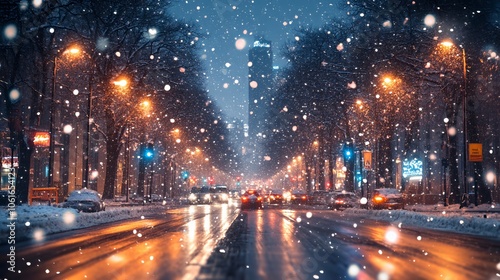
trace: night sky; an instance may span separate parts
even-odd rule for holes
[[[345,2],[338,0],[315,1],[295,0],[195,0],[183,1],[178,0],[170,11],[174,17],[189,22],[195,22],[199,28],[199,32],[206,36],[201,40],[202,46],[201,56],[203,60],[207,78],[205,84],[210,96],[221,109],[224,116],[228,120],[234,117],[247,121],[248,76],[248,49],[256,37],[261,36],[273,42],[274,66],[284,67],[286,63],[281,57],[280,53],[285,43],[295,40],[296,30],[300,28],[316,28],[320,27],[334,17],[343,14],[338,10]],[[239,51],[236,46],[237,39],[245,39],[247,45]]]

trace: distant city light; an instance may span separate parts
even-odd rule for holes
[[[436,21],[436,19],[434,15],[429,15],[425,16],[424,20],[424,24],[429,27],[431,27],[435,25]]]
[[[10,40],[14,39],[17,35],[17,27],[13,24],[9,24],[4,28],[4,32],[3,32],[5,37]]]
[[[242,38],[238,38],[240,39],[236,40],[235,45],[236,49],[239,50],[243,50],[246,46],[246,40]]]

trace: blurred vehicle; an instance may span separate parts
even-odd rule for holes
[[[211,196],[212,194],[212,200],[213,202],[222,203],[228,203],[229,197],[229,192],[227,186],[221,185],[220,185],[210,188]]]
[[[96,191],[88,189],[83,189],[79,190],[76,190],[70,193],[63,203],[59,204],[58,207],[67,208],[72,208],[77,210],[81,212],[93,212],[104,211],[106,206],[104,201],[102,199],[101,195]]]
[[[397,189],[391,188],[381,188],[373,190],[373,195],[371,200],[373,209],[404,209],[404,200],[403,196]]]
[[[135,203],[145,203],[147,202],[147,198],[145,197],[141,197],[136,194],[132,195],[129,199],[131,201]]]
[[[229,196],[234,199],[238,199],[240,198],[240,194],[241,192],[239,190],[233,189],[229,191]]]
[[[280,190],[271,190],[271,191],[268,196],[268,200],[267,200],[269,204],[283,204],[284,202],[283,192]]]
[[[151,196],[151,200],[154,202],[160,202],[164,200],[162,196],[157,194],[152,194]]]
[[[188,198],[190,204],[211,204],[212,202],[212,197],[210,192],[210,188],[208,186],[204,186],[200,188],[198,187],[193,187],[190,194]]]
[[[292,192],[291,199],[291,203],[293,204],[297,204],[304,205],[308,203],[309,197],[307,193],[305,192],[301,192],[295,191],[297,192]]]
[[[347,192],[343,191],[344,192],[336,192],[332,194],[330,199],[329,206],[332,209],[337,210],[355,207],[359,204],[359,199],[355,193],[351,192]]]
[[[241,209],[250,209],[248,208],[256,209],[263,208],[263,198],[256,190],[250,189],[241,195]]]
[[[326,205],[328,201],[329,196],[329,192],[324,190],[316,190],[318,191],[314,191],[309,197],[308,200],[309,204],[314,205]]]

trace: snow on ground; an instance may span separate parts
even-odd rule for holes
[[[46,235],[54,233],[88,227],[100,224],[131,218],[143,218],[156,213],[160,213],[173,205],[154,204],[142,206],[129,206],[109,205],[105,211],[94,213],[80,213],[72,209],[44,205],[30,206],[24,205],[15,207],[15,211],[9,216],[11,208],[0,212],[0,236],[7,237],[0,240],[0,244],[7,243],[9,236],[15,235],[16,242],[28,239],[42,239]],[[472,234],[496,238],[500,238],[500,204],[486,204],[460,209],[458,205],[453,205],[446,207],[441,205],[419,206],[409,206],[404,210],[369,210],[356,208],[344,210],[342,215],[353,215],[373,219],[389,221],[399,227],[421,227],[438,229],[448,231]],[[15,232],[12,231],[12,225],[15,225]]]
[[[402,228],[407,227],[419,227],[437,229],[447,231],[471,234],[496,238],[500,238],[500,204],[486,204],[475,206],[472,205],[466,208],[460,209],[459,204],[444,207],[443,205],[418,205],[405,207],[405,210],[382,210],[348,209],[344,211],[345,214],[361,216],[367,218],[388,221],[397,226]]]
[[[119,206],[107,206],[105,211],[93,213],[82,213],[70,208],[61,208],[45,205],[37,205],[33,206],[23,205],[14,207],[15,211],[11,214],[8,207],[6,211],[0,211],[0,236],[7,236],[5,238],[0,239],[0,244],[4,244],[8,242],[8,236],[14,236],[16,242],[32,238],[37,240],[41,240],[47,235],[54,233],[88,227],[115,221],[132,218],[142,219],[156,213],[160,213],[171,206],[168,205],[154,204],[143,206],[127,206],[123,207]],[[15,232],[12,231],[12,225],[15,225]]]

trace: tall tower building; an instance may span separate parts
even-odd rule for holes
[[[271,94],[273,74],[273,66],[271,42],[261,38],[254,41],[253,45],[249,51],[249,102],[248,100],[249,108],[248,124],[249,128],[249,139],[254,141],[265,132],[268,119],[268,110],[271,99]]]

